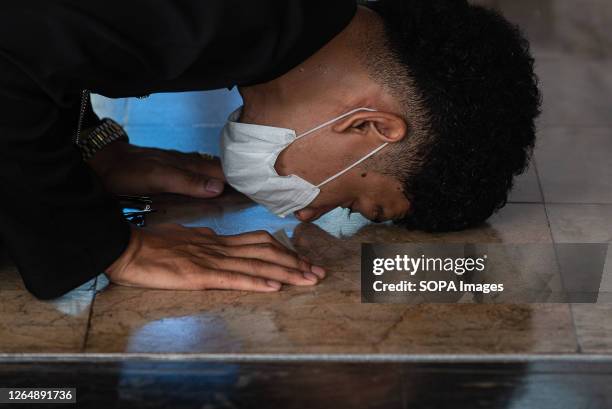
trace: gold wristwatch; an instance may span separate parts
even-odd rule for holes
[[[103,148],[113,142],[119,140],[129,142],[129,138],[123,128],[115,121],[109,118],[104,118],[99,125],[87,132],[83,132],[76,142],[76,144],[81,152],[83,159],[87,161]]]

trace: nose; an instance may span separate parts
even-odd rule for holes
[[[298,211],[294,212],[295,217],[299,220],[303,222],[311,222],[316,220],[332,208],[305,208]]]
[[[309,222],[316,219],[317,215],[315,210],[306,208],[295,212],[294,214],[297,219],[303,222]]]

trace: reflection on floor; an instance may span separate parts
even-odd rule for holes
[[[432,235],[391,226],[371,224],[361,217],[336,210],[314,224],[300,224],[293,218],[279,219],[234,193],[208,202],[168,196],[157,199],[162,211],[150,219],[153,224],[168,221],[212,227],[220,234],[262,229],[274,232],[284,228],[298,249],[329,269],[329,277],[315,288],[286,288],[278,294],[255,294],[217,291],[201,292],[152,291],[108,285],[102,276],[52,303],[34,300],[24,289],[14,266],[3,256],[0,266],[0,353],[53,352],[259,354],[612,354],[612,304],[409,305],[361,305],[359,293],[359,243],[364,242],[600,243],[612,243],[612,30],[612,6],[604,0],[583,0],[578,11],[574,0],[481,0],[506,11],[509,18],[523,26],[531,38],[545,98],[535,158],[528,172],[518,180],[509,204],[482,227],[458,233]],[[135,144],[218,153],[217,136],[227,114],[241,103],[235,92],[220,91],[153,96],[145,100],[120,100],[96,99],[96,108],[101,116],[112,116],[125,126]],[[612,251],[609,247],[606,269],[612,270]]]
[[[0,364],[0,384],[6,387],[22,386],[18,380],[27,377],[31,384],[55,387],[59,384],[77,387],[76,396],[79,408],[259,408],[263,407],[272,409],[335,408],[349,409],[364,408],[456,409],[461,408],[523,409],[528,408],[546,409],[609,408],[612,400],[610,363],[547,362],[443,363],[410,363],[388,362],[375,363],[331,362],[168,362],[106,361],[91,363],[66,364],[58,362]]]

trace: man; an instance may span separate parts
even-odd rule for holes
[[[285,249],[267,233],[259,232],[220,237],[209,229],[168,225],[144,229],[131,227],[123,220],[111,193],[181,193],[204,198],[219,195],[225,178],[219,163],[173,152],[131,147],[113,123],[101,123],[86,103],[86,89],[114,98],[166,91],[199,90],[238,86],[245,106],[232,115],[222,134],[223,167],[229,183],[282,216],[292,210],[301,221],[310,221],[338,206],[347,207],[375,221],[394,220],[410,227],[434,231],[463,229],[481,222],[504,204],[514,176],[525,169],[534,141],[534,118],[538,115],[539,97],[527,44],[517,29],[496,13],[456,0],[374,1],[369,9],[344,0],[319,5],[309,1],[129,1],[18,1],[0,5],[0,108],[1,184],[0,233],[29,290],[39,298],[55,298],[104,271],[117,284],[168,289],[234,289],[277,292],[282,284],[313,285],[326,276],[324,269]],[[102,138],[100,146],[84,146],[86,162],[73,142],[76,133],[86,141],[90,131]],[[269,167],[258,166],[257,158],[263,158]]]

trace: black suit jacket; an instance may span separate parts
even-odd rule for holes
[[[123,251],[129,241],[130,231],[112,195],[106,192],[98,178],[82,160],[73,143],[79,114],[80,92],[83,88],[111,97],[125,97],[166,91],[205,90],[266,82],[283,74],[306,59],[345,27],[355,14],[355,0],[337,0],[326,2],[298,0],[1,0],[0,5],[0,237],[17,265],[27,288],[38,298],[54,298],[84,283],[105,270]],[[86,126],[92,126],[98,119],[89,107]]]

